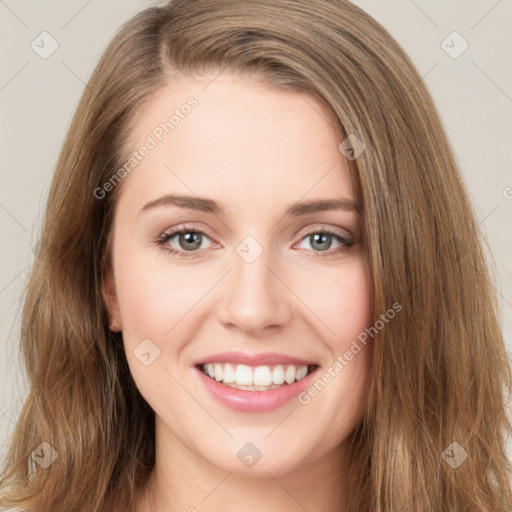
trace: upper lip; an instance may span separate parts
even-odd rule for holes
[[[285,354],[266,352],[268,353],[251,354],[239,352],[222,352],[196,360],[193,364],[194,366],[198,366],[210,363],[220,363],[243,364],[250,366],[258,366],[267,365],[269,366],[281,364],[290,364],[299,366],[304,365],[316,365],[317,363]]]

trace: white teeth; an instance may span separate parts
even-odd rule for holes
[[[227,363],[224,365],[223,378],[224,379],[222,379],[224,383],[230,383],[235,382],[235,369],[232,364]]]
[[[298,368],[296,374],[296,380],[300,380],[306,376],[307,374],[307,368],[306,366],[302,366]]]
[[[272,373],[268,366],[262,366],[254,368],[254,385],[259,386],[269,386],[273,383],[272,380]]]
[[[308,375],[308,365],[294,366],[296,365],[286,365],[286,370],[284,365],[278,365],[271,367],[266,365],[255,367],[251,367],[247,365],[234,365],[227,363],[209,363],[203,365],[203,372],[216,381],[235,386],[270,387],[270,389],[286,383],[291,384],[302,379]]]
[[[220,381],[223,379],[223,370],[221,365],[217,363],[215,363],[214,366],[214,374],[215,380]]]
[[[235,372],[235,380],[236,384],[241,385],[250,385],[254,384],[253,379],[253,373],[250,367],[245,365],[237,365]]]
[[[283,384],[285,380],[285,374],[284,369],[282,365],[277,365],[273,370],[272,375],[272,379],[273,383],[278,384]]]
[[[288,384],[292,384],[295,380],[296,374],[296,370],[294,366],[288,366],[285,373],[285,380]]]

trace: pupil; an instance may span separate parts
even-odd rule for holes
[[[180,243],[185,241],[185,247],[183,247],[187,250],[191,250],[199,248],[201,244],[201,242],[200,238],[201,234],[199,233],[185,233],[180,236]],[[194,246],[190,247],[186,247],[186,244],[191,244]]]
[[[330,237],[331,235],[319,233],[314,235],[313,236],[313,241],[312,245],[314,249],[315,248],[315,244],[319,244],[318,243],[322,244],[322,242],[325,244],[325,242],[328,238],[330,242]],[[330,245],[328,242],[327,247],[324,245],[325,246],[320,245],[320,247],[317,247],[321,250],[324,249],[328,249]]]

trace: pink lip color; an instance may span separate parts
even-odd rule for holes
[[[223,352],[225,353],[220,353],[200,359],[192,363],[193,366],[196,366],[209,363],[220,363],[243,364],[250,366],[256,366],[265,365],[272,366],[280,364],[307,365],[316,365],[318,363],[282,354],[276,353],[247,354],[240,352]]]
[[[266,391],[246,391],[230,387],[215,380],[204,374],[201,369],[196,367],[199,376],[206,388],[217,402],[234,410],[240,412],[266,412],[274,410],[292,399],[309,386],[312,379],[318,367],[304,378],[292,384],[284,384],[277,388]]]

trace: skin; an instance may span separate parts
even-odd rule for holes
[[[122,331],[128,363],[137,387],[156,413],[156,466],[137,506],[137,511],[304,511],[343,511],[347,445],[361,420],[371,366],[371,342],[316,396],[305,406],[294,399],[273,411],[262,413],[236,412],[214,401],[200,380],[192,362],[202,357],[224,351],[277,352],[315,361],[326,371],[369,324],[371,307],[369,279],[360,234],[360,220],[357,211],[342,209],[312,213],[298,217],[282,216],[288,207],[300,201],[319,199],[356,199],[346,160],[338,148],[341,142],[321,105],[311,96],[272,89],[263,83],[232,75],[181,79],[155,96],[138,115],[133,130],[134,147],[139,147],[153,130],[192,95],[199,103],[125,178],[115,211],[112,252],[113,272],[107,269],[105,279],[112,331]],[[186,259],[168,251],[154,240],[183,223],[206,232],[194,258]],[[138,213],[144,205],[168,193],[209,198],[221,204],[226,212],[218,215],[169,205]],[[143,339],[149,339],[160,349],[160,356],[146,367],[133,353]],[[250,234],[264,251],[252,264],[247,263],[235,249]],[[251,469],[242,464],[236,453],[250,440],[263,455]],[[176,236],[165,244],[186,254],[191,243]],[[323,227],[336,233],[317,246],[312,237]],[[355,241],[349,249],[335,235]]]

